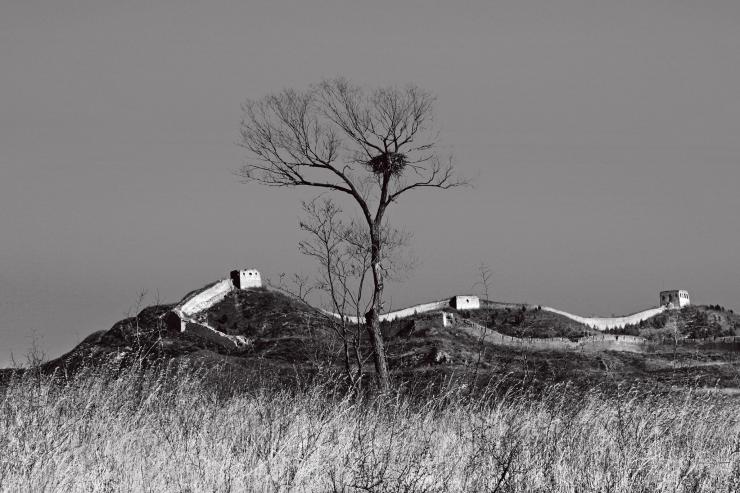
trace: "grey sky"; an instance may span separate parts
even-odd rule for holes
[[[494,273],[494,298],[541,303],[582,314],[624,314],[655,304],[660,288],[688,288],[694,300],[740,308],[740,96],[740,1],[580,1],[362,2],[328,1],[307,2],[40,0],[1,0],[0,5],[0,364],[26,351],[34,329],[48,355],[57,356],[93,330],[107,328],[134,307],[140,289],[169,302],[239,266],[254,266],[267,275],[315,269],[297,253],[299,194],[238,183],[231,174],[244,157],[236,143],[241,102],[287,86],[301,87],[337,73],[367,85],[414,82],[438,95],[437,117],[461,171],[480,176],[474,191],[409,195],[394,212],[396,223],[414,232],[414,250],[423,263],[407,283],[387,290],[395,307],[471,290],[477,262],[488,262]]]

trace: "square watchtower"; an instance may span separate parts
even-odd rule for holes
[[[245,289],[262,287],[261,275],[258,270],[251,269],[245,270],[234,270],[230,272],[230,277],[233,284],[236,289]]]
[[[666,291],[660,291],[660,306],[667,306],[670,308],[682,308],[686,306],[690,305],[690,301],[689,294],[686,290],[670,290]]]
[[[450,301],[450,306],[458,310],[463,310],[480,309],[480,301],[478,296],[466,295],[460,295],[453,297]]]

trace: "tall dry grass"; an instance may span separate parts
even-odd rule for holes
[[[637,390],[606,393],[597,389],[579,393],[558,385],[536,395],[492,388],[472,396],[463,389],[450,389],[424,399],[407,397],[402,393],[376,398],[361,398],[339,393],[328,377],[325,384],[281,388],[266,383],[242,391],[226,380],[217,381],[191,369],[163,369],[83,372],[70,380],[47,378],[31,372],[10,382],[0,393],[0,488],[4,491],[416,491],[532,491],[567,492],[740,491],[740,406],[734,398],[692,391],[676,395],[655,395]]]

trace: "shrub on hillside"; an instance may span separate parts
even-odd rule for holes
[[[628,324],[627,326],[609,329],[604,332],[614,335],[623,335],[640,336],[640,324]]]
[[[683,311],[684,323],[682,333],[687,337],[693,339],[698,339],[727,336],[735,334],[731,328],[724,328],[720,321],[722,316],[695,309]]]
[[[664,328],[668,321],[668,315],[664,313],[659,313],[661,314],[656,315],[648,320],[651,326],[656,329],[660,329]]]

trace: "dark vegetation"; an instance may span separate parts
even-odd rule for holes
[[[623,328],[610,330],[608,333],[641,336],[656,341],[662,341],[666,339],[711,339],[732,336],[740,333],[740,316],[734,314],[733,310],[728,310],[718,305],[703,306],[699,305],[690,305],[679,310],[664,312],[638,324],[627,326]]]
[[[503,334],[521,338],[545,338],[560,337],[574,340],[589,335],[601,333],[561,315],[543,310],[539,307],[530,307],[526,305],[519,305],[510,307],[496,308],[485,308],[478,310],[461,312],[462,316]]]
[[[388,341],[388,365],[395,385],[406,386],[433,385],[458,380],[479,385],[493,381],[534,387],[566,382],[583,388],[603,384],[643,384],[669,387],[690,385],[740,387],[740,374],[734,347],[703,348],[693,345],[654,344],[645,346],[645,352],[569,350],[548,350],[483,343],[473,330],[442,326],[440,313],[431,313],[382,324],[383,337]],[[113,359],[122,367],[134,365],[155,366],[164,362],[196,364],[204,368],[218,367],[233,379],[245,379],[257,370],[270,372],[276,379],[295,380],[296,376],[307,379],[323,371],[340,367],[340,344],[325,315],[301,301],[281,293],[264,289],[252,289],[233,293],[203,314],[215,326],[227,333],[248,337],[250,344],[237,350],[228,349],[185,333],[168,333],[158,317],[170,309],[172,305],[157,305],[143,309],[139,314],[116,323],[110,330],[93,333],[68,354],[40,366],[45,374],[72,375],[83,368],[89,369]],[[534,308],[520,309],[510,307],[456,313],[483,323],[500,332],[521,337],[576,337],[594,332],[559,316]],[[641,329],[641,334],[657,329],[663,330],[677,319],[686,334],[722,333],[728,323],[737,323],[737,317],[727,311],[691,307],[655,320],[649,329]],[[364,387],[372,388],[373,366],[366,361]],[[713,316],[725,316],[719,323]]]

